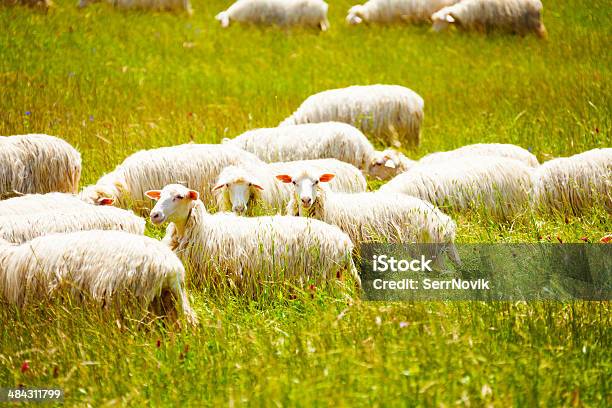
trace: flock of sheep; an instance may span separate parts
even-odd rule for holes
[[[346,18],[347,23],[354,25],[364,23],[388,24],[393,23],[417,23],[432,22],[434,31],[441,31],[452,25],[465,29],[484,31],[496,29],[522,34],[532,32],[541,37],[546,37],[547,33],[541,19],[542,5],[541,0],[369,0],[364,4],[351,7]],[[259,25],[297,26],[314,27],[326,32],[330,25],[327,17],[328,5],[324,0],[238,0],[226,10],[219,13],[215,17],[223,27],[227,27],[233,22],[247,23]],[[190,0],[105,0],[115,6],[127,9],[182,10],[191,15],[193,11]],[[40,4],[46,7],[51,6],[51,0],[16,0],[28,4]],[[79,0],[79,8],[101,0]]]
[[[518,146],[505,144],[473,144],[448,152],[432,153],[415,162],[393,148],[378,152],[364,133],[381,141],[418,145],[424,100],[414,92],[401,86],[373,85],[331,90],[311,96],[278,127],[252,130],[220,144],[186,144],[136,152],[95,183],[78,191],[81,171],[81,154],[61,138],[36,134],[0,137],[0,254],[0,300],[21,306],[65,290],[73,297],[120,308],[129,296],[144,309],[175,320],[182,315],[192,324],[197,321],[185,292],[185,265],[190,272],[190,278],[229,283],[247,295],[270,282],[288,282],[292,285],[342,281],[346,275],[359,285],[360,279],[353,260],[355,245],[364,242],[412,242],[441,244],[437,260],[461,263],[455,248],[456,222],[439,208],[451,208],[457,212],[483,210],[499,221],[508,221],[525,212],[569,212],[578,214],[597,204],[612,212],[612,148],[596,149],[570,157],[554,159],[541,164],[532,153]],[[168,224],[163,242],[144,236],[146,214],[154,225]],[[378,191],[367,191],[365,176],[387,181]]]

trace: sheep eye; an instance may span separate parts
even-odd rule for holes
[[[252,185],[252,183],[249,183],[248,186],[251,187]]]
[[[316,186],[319,182],[319,180],[316,180],[314,183]]]
[[[175,198],[179,200],[180,200],[184,199],[184,195],[177,195]]]
[[[294,185],[298,184],[294,181],[292,181],[292,184]]]

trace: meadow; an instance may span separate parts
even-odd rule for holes
[[[546,0],[543,19],[550,36],[545,42],[533,36],[452,32],[435,34],[426,26],[348,26],[343,22],[350,0],[330,1],[330,31],[233,26],[222,30],[213,17],[230,2],[193,0],[195,15],[117,11],[105,3],[78,10],[75,0],[55,0],[57,6],[48,13],[0,4],[0,134],[47,133],[65,138],[83,154],[83,185],[90,184],[136,150],[189,142],[214,143],[255,127],[275,126],[313,92],[355,84],[393,83],[409,87],[425,98],[425,118],[421,146],[404,152],[412,158],[477,142],[515,143],[532,151],[542,161],[595,148],[612,146],[611,63],[612,16],[609,1]],[[315,287],[290,295],[280,289],[254,302],[231,293],[190,287],[193,306],[200,318],[200,326],[182,331],[154,322],[144,325],[87,308],[55,302],[21,311],[0,307],[0,386],[55,386],[65,390],[67,406],[221,406],[225,405],[286,406],[611,406],[612,323],[610,302],[420,302],[390,303],[362,301],[354,290],[344,296]],[[581,216],[524,214],[502,225],[482,214],[452,215],[458,222],[458,242],[595,242],[612,231],[612,217],[601,207]],[[164,231],[148,226],[147,233],[160,238]]]

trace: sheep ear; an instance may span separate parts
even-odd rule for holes
[[[159,199],[161,195],[161,190],[148,190],[150,191],[146,191],[145,194],[148,198],[150,198],[154,200],[159,200]]]
[[[396,164],[395,163],[392,159],[388,159],[385,163],[384,166],[388,168],[394,169],[396,168]]]
[[[212,188],[212,191],[216,191],[226,186],[226,184],[221,183],[216,185]]]
[[[322,182],[328,182],[332,180],[335,176],[336,175],[332,174],[327,173],[325,174],[324,174],[319,177],[319,181]]]
[[[199,193],[197,191],[193,190],[189,190],[187,197],[192,200],[198,200],[199,198]]]
[[[252,187],[253,187],[260,190],[264,190],[264,188],[259,185],[255,183],[251,183]]]
[[[292,180],[291,176],[284,174],[280,175],[277,175],[276,178],[281,181],[285,183],[291,183],[292,181]]]
[[[101,206],[107,206],[114,205],[112,204],[116,201],[112,198],[105,197],[101,197],[97,200],[97,204]]]
[[[450,23],[454,23],[455,21],[454,17],[452,15],[448,14],[445,17],[446,21]]]

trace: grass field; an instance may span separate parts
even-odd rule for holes
[[[549,41],[498,34],[431,33],[428,27],[348,27],[343,23],[349,0],[330,1],[330,32],[233,26],[223,31],[212,17],[230,2],[194,0],[195,16],[117,11],[102,3],[78,11],[75,0],[56,0],[57,8],[45,14],[22,7],[0,6],[0,135],[40,132],[61,136],[81,150],[84,162],[83,184],[91,183],[136,150],[187,142],[212,143],[254,127],[274,126],[292,112],[306,96],[324,89],[354,84],[393,83],[409,86],[424,97],[426,115],[420,148],[405,152],[413,158],[475,142],[516,143],[533,151],[541,161],[594,148],[611,146],[611,62],[612,17],[609,1],[546,0],[544,20],[549,32]],[[612,320],[610,302],[534,303],[370,303],[317,290],[292,298],[281,292],[255,303],[230,294],[193,289],[191,298],[202,323],[193,330],[176,331],[153,324],[147,327],[115,319],[91,309],[53,304],[18,312],[9,308],[0,308],[0,386],[56,386],[64,389],[69,405],[149,405],[218,406],[227,405],[452,406],[611,406]],[[597,241],[612,230],[612,218],[600,207],[581,217],[524,215],[507,224],[498,224],[480,214],[456,215],[459,242]],[[159,238],[161,230],[149,228],[148,233]]]

